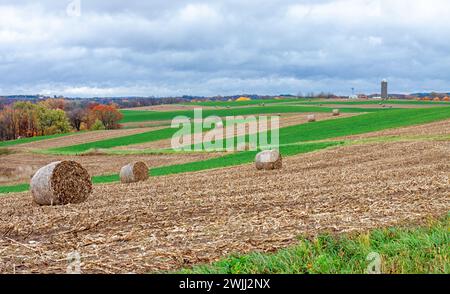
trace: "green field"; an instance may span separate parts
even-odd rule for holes
[[[280,144],[286,144],[327,139],[343,136],[366,133],[385,129],[401,127],[431,122],[443,119],[450,118],[450,109],[445,107],[435,107],[437,108],[417,109],[396,109],[385,111],[379,111],[346,118],[321,121],[312,123],[280,128]],[[88,151],[92,149],[104,149],[122,146],[145,143],[171,138],[178,130],[176,129],[167,128],[159,130],[133,135],[76,145],[52,149],[48,153],[59,154],[80,154]]]
[[[310,106],[281,105],[279,106],[251,107],[243,108],[217,109],[204,109],[202,112],[203,117],[214,116],[224,117],[227,116],[241,116],[261,114],[292,113],[306,113],[310,112],[321,113],[332,112],[333,109],[324,107]],[[192,110],[175,111],[167,112],[146,111],[126,110],[120,110],[124,117],[120,123],[140,122],[153,121],[171,120],[178,116],[182,116],[190,118],[194,118],[194,111]],[[350,108],[342,108],[340,112],[349,113],[372,112],[381,111],[387,111],[387,109],[372,109]]]
[[[415,109],[402,109],[370,113],[352,117],[318,122],[287,127],[280,129],[280,148],[283,155],[289,155],[316,150],[332,146],[334,144],[341,144],[342,142],[331,142],[295,145],[291,146],[290,144],[336,138],[343,136],[371,132],[390,128],[394,128],[427,123],[450,118],[450,111],[446,108]],[[231,166],[252,162],[256,153],[249,151],[230,154],[217,158],[196,162],[153,169],[150,173],[155,176]],[[108,148],[146,142],[169,138],[175,133],[176,129],[165,129],[156,131],[84,144],[55,149],[50,151],[69,154],[81,153],[94,148]],[[29,186],[22,185],[6,186],[0,187],[0,193],[18,192],[27,190]],[[117,181],[119,175],[107,175],[93,178],[94,183],[101,183]]]
[[[170,138],[177,132],[177,129],[167,128],[163,129],[132,135],[124,136],[116,138],[106,139],[98,141],[87,143],[63,147],[48,149],[49,153],[56,154],[80,154],[84,152],[88,151],[92,149],[104,149],[135,144],[145,143]]]
[[[233,255],[213,264],[196,266],[190,269],[185,269],[178,272],[184,274],[362,274],[366,273],[369,266],[374,259],[368,257],[370,253],[377,253],[381,258],[380,273],[391,274],[450,274],[450,213],[442,221],[434,221],[424,227],[406,228],[392,228],[378,229],[366,233],[339,235],[324,234],[315,238],[299,238],[298,245],[284,249],[272,254],[256,253],[245,255]]]
[[[333,104],[340,105],[338,104],[345,105],[372,105],[383,104],[406,105],[431,105],[446,106],[450,106],[450,102],[442,101],[427,101],[405,100],[379,100],[357,101],[328,101],[324,100],[316,101],[315,100],[311,101],[303,100],[298,104],[307,105],[318,105],[323,104],[321,105]],[[293,101],[291,102],[294,103],[299,101]]]
[[[57,148],[52,148],[40,153],[56,154],[61,155],[76,155],[84,153],[90,150],[99,149],[106,149],[115,147],[132,145],[136,144],[147,143],[172,138],[179,129],[172,128],[168,127],[163,129],[146,132],[138,134],[125,136],[114,138],[101,140],[87,143],[80,144]],[[192,124],[191,129],[192,133],[197,133],[196,126],[200,126],[201,128],[202,124]],[[230,123],[238,123],[241,121],[237,119]],[[208,129],[200,129],[198,131],[204,132]],[[224,122],[225,128],[228,122]]]
[[[280,128],[279,133],[279,140],[281,145],[303,142],[330,139],[338,137],[360,134],[388,129],[428,123],[445,119],[450,119],[450,109],[443,107],[435,107],[437,108],[417,109],[396,109],[388,111],[376,112],[350,117],[332,120],[327,120],[304,124]],[[249,142],[249,135],[246,135],[245,141]],[[238,140],[235,136],[234,145],[236,146]],[[200,146],[193,145],[192,149]],[[224,139],[224,148],[226,147],[226,143]],[[243,136],[239,137],[243,140]]]

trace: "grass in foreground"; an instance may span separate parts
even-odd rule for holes
[[[392,274],[403,274],[450,273],[450,212],[442,221],[434,221],[423,227],[378,229],[365,233],[334,236],[330,234],[325,234],[315,238],[301,238],[298,245],[269,254],[261,253],[253,253],[246,255],[234,255],[210,265],[202,265],[179,271],[184,274],[351,274],[360,274],[367,273],[367,268],[374,259],[368,259],[368,255],[373,252],[379,254],[381,258],[381,273]]]

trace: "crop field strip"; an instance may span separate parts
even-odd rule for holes
[[[155,131],[144,132],[139,134],[125,136],[121,137],[102,140],[86,143],[62,147],[60,148],[51,148],[46,151],[41,152],[43,153],[66,155],[72,155],[81,154],[93,149],[103,149],[126,146],[143,144],[144,143],[149,143],[172,138],[179,129],[167,128],[163,128]],[[241,119],[236,119],[231,123],[241,123]],[[192,132],[194,133],[197,131],[194,124],[192,126]],[[202,133],[210,129],[203,129],[199,131]],[[224,122],[224,127],[228,126],[227,125],[227,121]]]
[[[376,131],[388,128],[392,128],[430,122],[450,117],[450,109],[443,107],[428,109],[401,109],[378,111],[351,117],[328,121],[321,121],[303,125],[280,128],[280,140],[281,144],[318,140],[341,136],[351,135]],[[122,137],[61,148],[47,150],[52,154],[80,154],[92,149],[101,149],[132,145],[157,141],[171,138],[178,130],[170,128],[165,128],[160,130]]]
[[[244,151],[246,152],[241,152],[229,154],[219,157],[204,160],[172,165],[152,168],[148,171],[151,176],[159,176],[205,170],[240,165],[252,162],[256,155],[257,151]],[[301,144],[297,145],[283,146],[280,148],[284,156],[290,156],[314,151],[330,147],[341,145],[343,142],[321,142],[319,143]],[[25,183],[21,184],[6,186],[0,186],[0,194],[19,192],[23,192],[29,190],[29,184]],[[110,183],[119,181],[119,174],[109,174],[111,175],[93,176],[92,180],[94,184]]]
[[[273,113],[273,114],[282,113],[312,113],[327,112],[331,113],[332,108],[313,106],[298,106],[284,105],[272,106],[264,106],[240,108],[220,109],[207,109],[202,111],[203,117],[214,116],[224,117],[229,116],[242,116]],[[158,121],[171,120],[178,116],[182,116],[190,118],[194,118],[194,111],[192,110],[167,112],[145,111],[121,110],[124,117],[120,123],[141,122]],[[368,109],[354,108],[348,107],[350,108],[340,108],[341,112],[348,113],[368,112],[385,111],[390,111],[387,109]]]
[[[121,151],[126,151],[137,152],[147,150],[156,150],[165,151],[171,149],[172,138],[168,138],[168,139],[131,145],[114,147],[114,150]],[[247,132],[247,134],[252,133],[262,132],[269,128],[271,120],[269,118],[267,126],[261,125],[258,128],[255,132],[251,132],[248,123],[245,119],[235,122],[243,127],[238,129],[236,125],[228,126],[225,121],[222,134],[223,139],[241,135]],[[288,114],[282,115],[279,119],[279,128],[280,128],[308,123],[308,117],[309,113],[302,113],[300,114],[294,113],[292,114]],[[361,113],[344,113],[339,116],[333,116],[329,113],[316,113],[315,116],[316,121],[335,119],[340,119],[344,117],[348,117],[363,114]],[[201,140],[210,129],[205,130],[207,131],[195,135],[193,141],[194,143],[196,139]],[[192,143],[187,142],[183,142],[182,146],[188,146]],[[215,140],[203,141],[205,142],[212,142]],[[230,127],[230,132],[226,131]],[[258,122],[258,117],[255,118]],[[111,150],[105,151],[108,152]]]
[[[416,109],[399,109],[380,112],[376,112],[355,116],[333,120],[327,120],[281,128],[279,130],[279,137],[280,145],[329,139],[346,136],[356,135],[390,129],[429,123],[441,120],[450,119],[450,108],[440,107],[438,108]],[[234,137],[234,143],[236,147],[239,138]],[[193,145],[192,149],[196,148],[201,150],[200,146]],[[245,142],[249,141],[249,135],[246,135]],[[243,137],[239,139],[244,142]],[[223,142],[225,148],[226,142]]]
[[[1,272],[9,272],[13,267],[19,271],[61,272],[65,270],[64,257],[68,242],[81,245],[85,271],[94,273],[147,272],[172,272],[185,268],[181,273],[361,273],[365,271],[365,256],[373,250],[383,255],[383,273],[448,273],[448,218],[423,229],[379,229],[365,234],[373,228],[401,225],[421,225],[448,212],[449,136],[450,109],[445,107],[432,108],[388,110],[335,119],[335,125],[320,124],[324,121],[286,127],[280,129],[280,150],[285,160],[282,171],[257,172],[251,164],[257,151],[245,151],[197,161],[151,168],[149,173],[154,177],[146,182],[129,185],[96,185],[90,202],[85,204],[89,210],[87,214],[77,206],[69,206],[63,209],[33,207],[21,193],[0,197],[0,204],[6,213],[0,220],[0,231],[6,238],[0,240]],[[26,192],[28,183],[0,187],[0,193]],[[94,184],[118,182],[117,174],[93,176]],[[408,255],[399,254],[407,249]]]
[[[223,258],[219,261],[209,265],[199,265],[176,272],[178,274],[312,274],[367,274],[367,257],[371,253],[376,252],[383,258],[380,271],[385,274],[450,274],[450,270],[448,258],[450,254],[449,240],[450,222],[450,213],[441,220],[431,220],[428,224],[413,228],[404,226],[378,229],[356,234],[350,234],[334,235],[329,233],[310,238],[301,235],[298,244],[272,253],[266,253],[254,252],[247,255],[235,255]]]
[[[22,193],[0,198],[3,214],[0,218],[0,231],[4,237],[0,241],[1,259],[0,266],[1,272],[11,272],[15,263],[16,272],[62,272],[66,270],[66,255],[75,245],[81,250],[84,273],[145,273],[177,270],[195,265],[216,262],[231,254],[240,256],[253,252],[272,252],[298,244],[298,236],[313,236],[327,232],[339,234],[364,232],[371,229],[403,225],[421,225],[431,219],[444,216],[448,212],[449,200],[448,172],[449,168],[447,142],[402,142],[348,146],[288,157],[282,170],[269,172],[256,172],[253,166],[247,165],[206,172],[166,176],[164,180],[151,178],[146,182],[129,185],[102,185],[94,187],[94,194],[86,203],[64,207],[35,207]]]
[[[315,141],[339,137],[366,133],[393,128],[433,122],[450,118],[450,112],[445,108],[430,108],[426,109],[410,109],[392,110],[388,112],[379,112],[335,120],[330,120],[295,126],[288,127],[280,129],[280,142],[282,145],[281,150],[283,153],[283,145],[304,142]],[[183,165],[166,167],[161,170],[156,169],[152,172],[156,175],[163,174],[170,170],[169,174],[202,170],[209,167],[216,168],[230,166],[233,162],[238,165],[249,162],[253,159],[255,154],[251,152],[241,152],[203,161],[190,163]],[[9,186],[0,186],[0,193],[4,193],[24,191],[28,188],[26,184]],[[99,176],[92,179],[96,183],[114,182],[118,180],[118,175],[114,174],[112,175]],[[243,158],[248,161],[243,162]]]

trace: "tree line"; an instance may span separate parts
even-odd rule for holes
[[[122,118],[122,114],[119,111],[117,105],[113,104],[84,103],[80,101],[68,101],[64,99],[48,99],[37,103],[33,103],[28,101],[18,101],[3,107],[0,111],[0,140],[12,140],[20,138],[67,133],[73,131],[112,129],[120,128],[119,122]]]

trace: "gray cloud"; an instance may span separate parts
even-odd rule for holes
[[[434,90],[447,92],[450,78],[446,71],[450,63],[450,43],[445,40],[450,33],[450,21],[446,14],[450,7],[448,0],[408,0],[260,1],[181,1],[109,1],[81,0],[81,17],[68,17],[65,10],[70,1],[43,0],[39,1],[1,1],[0,7],[0,94],[32,93],[61,94],[72,96],[167,95],[223,95],[241,93],[271,94],[327,91],[345,94],[353,87],[362,92],[377,92],[380,79],[389,78],[393,92],[406,92]]]

